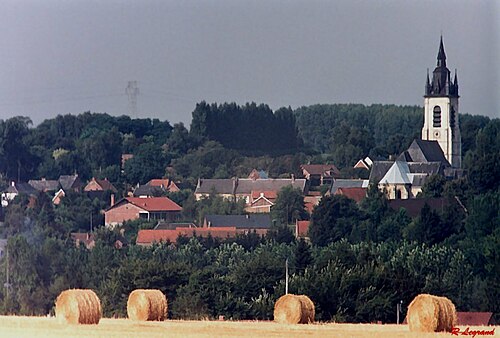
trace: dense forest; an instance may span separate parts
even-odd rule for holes
[[[122,228],[110,231],[103,228],[101,210],[107,206],[107,200],[92,199],[82,194],[68,194],[57,207],[52,204],[50,195],[41,192],[33,205],[25,196],[20,196],[5,209],[0,229],[0,238],[8,238],[9,258],[0,258],[0,283],[4,285],[8,266],[10,288],[0,288],[0,313],[42,315],[53,311],[54,299],[61,290],[71,287],[95,289],[101,299],[105,316],[125,316],[127,295],[134,288],[159,288],[167,294],[169,301],[169,316],[173,318],[216,318],[220,315],[234,319],[270,319],[275,301],[284,291],[285,259],[290,260],[290,292],[308,294],[316,304],[317,320],[357,322],[395,322],[395,304],[402,300],[405,307],[416,294],[424,292],[449,296],[460,311],[493,311],[498,321],[500,290],[500,167],[497,163],[500,150],[500,120],[464,114],[460,116],[464,162],[468,177],[448,181],[436,175],[424,187],[422,196],[458,198],[462,206],[436,211],[424,206],[419,216],[413,219],[403,210],[392,210],[383,194],[371,186],[367,198],[360,204],[341,196],[324,197],[311,215],[310,243],[296,240],[288,226],[291,214],[300,219],[309,217],[294,191],[284,190],[279,193],[272,215],[279,223],[263,238],[251,233],[234,239],[221,241],[213,238],[179,238],[177,245],[165,243],[146,248],[133,245],[138,230],[153,227],[152,222],[125,222]],[[133,119],[93,113],[59,116],[32,127],[29,118],[18,117],[0,121],[0,188],[5,188],[11,180],[53,178],[76,172],[85,180],[93,176],[106,177],[124,194],[129,188],[152,178],[169,177],[186,183],[187,189],[169,196],[183,206],[183,217],[187,220],[199,219],[204,214],[239,214],[244,206],[215,196],[195,202],[191,189],[198,178],[245,176],[254,168],[266,170],[271,177],[300,175],[300,163],[332,163],[346,169],[362,157],[383,158],[400,153],[419,134],[422,122],[422,108],[373,105],[318,105],[291,110],[286,107],[273,113],[266,105],[201,104],[195,108],[191,128],[155,119]],[[88,231],[90,214],[94,217],[96,245],[92,250],[75,246],[69,235],[72,231]],[[289,140],[269,148],[265,147],[277,134]],[[231,124],[212,119],[234,114]],[[135,155],[122,166],[121,155],[125,153]],[[118,238],[126,245],[119,250],[113,245]],[[269,122],[275,129],[260,126]]]

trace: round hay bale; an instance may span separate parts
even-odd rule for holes
[[[168,308],[166,296],[159,290],[151,289],[136,289],[130,293],[127,303],[127,313],[129,318],[133,320],[144,321],[163,321],[166,317]]]
[[[86,289],[73,289],[64,291],[57,297],[56,302],[55,313],[57,318],[62,322],[73,324],[98,324],[102,315],[100,300],[94,291]]]
[[[306,295],[296,295],[288,294],[281,297],[276,301],[274,309],[274,320],[279,323],[288,324],[306,324],[314,321],[315,311],[313,302]]]
[[[423,332],[439,332],[444,331],[451,332],[452,328],[457,323],[457,319],[455,307],[451,301],[444,297],[440,297],[427,294],[420,294],[409,304],[407,315],[407,319],[410,331]]]
[[[308,296],[304,295],[300,295],[298,296],[302,303],[302,316],[301,323],[312,323],[314,322],[315,314],[315,308],[314,304],[310,298]]]

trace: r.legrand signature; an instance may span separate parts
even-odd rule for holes
[[[464,329],[466,330],[460,331],[462,330],[458,327],[453,327],[451,333],[452,335],[459,336],[459,335],[466,336],[472,336],[473,338],[477,336],[494,336],[495,334],[495,328],[492,328],[492,330],[472,330],[468,327]]]

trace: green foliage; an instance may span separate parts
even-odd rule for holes
[[[279,223],[284,225],[289,224],[294,224],[298,220],[303,220],[308,218],[308,214],[305,208],[304,198],[302,193],[299,189],[295,189],[291,186],[285,186],[279,191],[271,211],[271,215],[272,219]]]
[[[298,135],[294,114],[290,108],[282,108],[274,112],[266,105],[262,104],[258,106],[254,103],[239,106],[234,103],[225,103],[221,105],[213,104],[209,105],[204,101],[196,105],[191,123],[190,132],[194,139],[202,141],[212,140],[220,143],[226,148],[239,150],[251,154],[287,153],[298,149],[302,143]]]
[[[323,246],[339,240],[343,238],[350,238],[352,232],[362,220],[361,213],[355,201],[341,195],[334,195],[322,198],[318,206],[317,205],[311,219],[311,224],[309,228],[309,235],[313,244]]]

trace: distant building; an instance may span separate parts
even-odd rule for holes
[[[86,192],[97,191],[110,191],[116,193],[117,193],[117,190],[107,178],[103,179],[97,179],[94,176],[84,188],[85,193]]]
[[[182,208],[170,199],[166,197],[141,198],[133,197],[128,197],[120,200],[105,210],[105,225],[111,227],[122,223],[129,220],[144,219],[149,221],[154,220],[174,221],[178,219],[182,210]]]
[[[269,214],[253,214],[249,215],[206,215],[204,221],[203,228],[223,228],[234,227],[238,233],[239,232],[246,233],[255,231],[258,234],[262,235],[266,234],[271,227],[271,219]]]
[[[331,185],[334,179],[340,177],[340,172],[335,165],[331,164],[304,164],[300,166],[304,177],[310,182],[311,186],[327,185]]]

